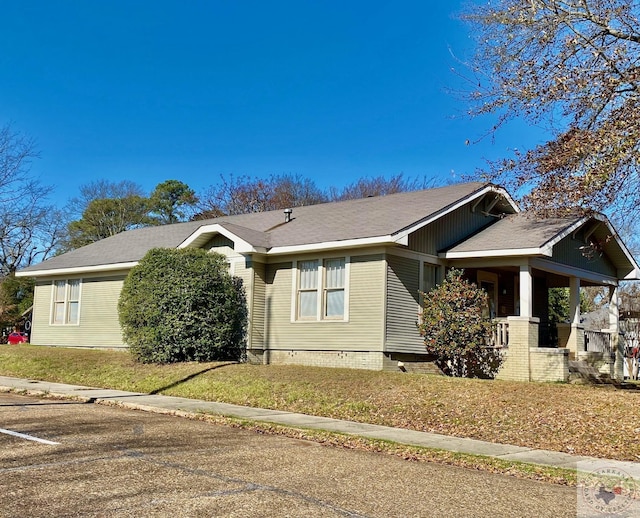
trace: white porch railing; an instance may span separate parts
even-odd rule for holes
[[[611,347],[611,334],[607,331],[600,331],[584,330],[585,346],[585,350],[591,352],[612,352]]]
[[[509,331],[509,327],[508,322],[506,318],[495,318],[493,320],[494,328],[493,326],[492,346],[500,348],[501,347],[505,347],[508,345]]]

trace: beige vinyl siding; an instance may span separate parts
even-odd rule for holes
[[[250,348],[262,349],[264,345],[265,331],[265,308],[266,286],[266,264],[253,262],[253,269],[254,274],[253,279],[253,294],[251,306],[250,321]]]
[[[235,243],[223,235],[217,235],[212,237],[203,248],[212,252],[216,252],[224,255],[229,258],[237,257],[241,256],[234,249]]]
[[[77,347],[124,347],[121,330],[118,321],[117,304],[125,276],[124,274],[112,277],[82,277],[81,285],[79,325],[51,325],[53,279],[37,281],[35,289],[31,342],[36,345],[72,346]]]
[[[252,320],[254,311],[254,300],[256,295],[255,290],[255,279],[254,266],[251,260],[246,258],[243,256],[238,256],[234,258],[231,258],[232,264],[231,273],[232,271],[234,277],[240,278],[242,281],[243,287],[245,294],[245,299],[247,304],[248,316],[251,327],[247,331],[247,340],[251,340],[254,329]]]
[[[479,207],[472,211],[473,202],[463,206],[452,212],[443,216],[425,227],[409,235],[409,249],[431,255],[435,255],[459,242],[494,222],[496,218],[484,215]]]
[[[419,299],[420,261],[413,259],[392,255],[387,255],[387,296],[385,352],[424,353],[424,345],[416,326],[419,314]]]
[[[384,262],[381,254],[362,256],[351,256],[349,268],[349,303],[348,321],[291,321],[293,284],[293,267],[292,262],[268,264],[266,278],[267,284],[265,310],[268,327],[265,333],[265,349],[278,350],[354,351],[382,351],[383,336]]]
[[[249,298],[251,297],[251,292],[253,288],[253,270],[252,266],[248,265],[246,261],[243,257],[242,260],[233,260],[232,272],[233,276],[238,277],[242,279],[244,288],[246,293]]]

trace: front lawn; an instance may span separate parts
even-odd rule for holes
[[[640,389],[638,384],[627,390],[610,387],[563,384],[545,384],[457,379],[426,375],[290,366],[258,366],[245,364],[197,363],[170,365],[147,365],[135,363],[127,352],[50,348],[26,345],[0,347],[0,375],[149,393],[156,393],[283,410],[438,433],[563,452],[621,460],[640,461]]]

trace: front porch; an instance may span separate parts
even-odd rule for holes
[[[533,319],[526,325],[521,322],[517,322],[515,318],[502,318],[494,320],[496,324],[493,334],[492,345],[503,350],[507,354],[519,354],[519,358],[507,373],[504,367],[498,378],[503,379],[527,380],[527,373],[522,369],[514,369],[515,364],[519,367],[522,363],[529,363],[529,381],[564,382],[568,381],[570,374],[570,361],[582,362],[592,368],[600,374],[611,378],[622,379],[619,372],[616,376],[616,361],[617,349],[612,338],[616,332],[584,330],[579,326],[572,330],[569,324],[558,324],[558,333],[561,341],[556,345],[541,345],[539,337],[537,345],[529,347],[528,353],[530,357],[526,358],[526,348],[517,346],[509,348],[510,334],[521,336],[513,336],[512,340],[519,341],[525,340],[522,327],[529,327],[524,332],[530,334],[525,338],[535,340],[536,326],[539,326],[538,319]],[[577,355],[567,346],[572,331],[576,334],[578,340]],[[624,342],[618,333],[618,343]],[[515,326],[520,328],[516,333]],[[578,337],[582,334],[583,340]]]
[[[566,382],[569,378],[569,361],[579,360],[588,353],[585,340],[594,338],[586,334],[580,318],[580,289],[587,286],[603,287],[607,298],[608,322],[603,326],[607,334],[607,359],[613,358],[611,377],[623,380],[624,350],[620,338],[618,285],[621,280],[640,280],[640,269],[605,217],[600,215],[545,219],[522,213],[506,217],[463,242],[439,254],[450,266],[463,269],[467,277],[490,295],[485,315],[496,322],[493,345],[504,350],[506,357],[497,378],[524,381]],[[569,290],[569,310],[564,322],[556,324],[550,314],[549,291],[553,288],[564,288]]]
[[[618,315],[618,284],[609,284],[600,276],[599,282],[592,276],[582,272],[582,277],[561,274],[553,265],[545,265],[544,269],[531,266],[527,259],[527,264],[516,267],[510,266],[479,268],[467,268],[466,276],[488,292],[489,298],[487,314],[495,322],[492,345],[503,350],[506,356],[505,362],[498,375],[499,379],[523,381],[566,382],[569,378],[569,361],[580,360],[596,365],[599,370],[616,379],[623,379],[624,352],[620,334]],[[585,331],[580,319],[580,289],[584,286],[605,286],[608,297],[609,316],[608,329],[599,332]],[[550,288],[567,288],[569,292],[569,321],[560,323],[552,322],[549,309],[549,292]]]

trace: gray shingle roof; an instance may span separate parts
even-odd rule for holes
[[[294,208],[291,221],[285,224],[282,210],[222,217],[213,219],[131,230],[50,259],[21,271],[25,273],[57,269],[88,267],[134,262],[140,260],[149,249],[157,247],[177,247],[203,225],[219,224],[234,234],[255,246],[266,248],[292,246],[394,235],[444,211],[452,205],[486,188],[488,184],[478,183],[464,183],[433,189]]]
[[[578,222],[583,217],[579,216],[571,216],[560,218],[537,218],[532,214],[523,212],[507,216],[448,250],[448,253],[493,251],[500,250],[516,250],[541,248],[569,227]]]

